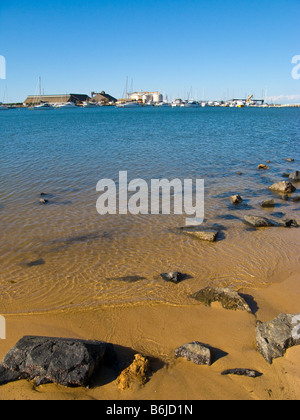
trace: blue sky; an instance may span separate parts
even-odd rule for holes
[[[253,93],[259,98],[266,89],[267,95],[284,102],[300,102],[300,81],[292,78],[292,57],[300,54],[300,0],[251,0],[196,0],[90,0],[86,2],[76,0],[52,1],[0,0],[0,54],[7,59],[7,80],[0,80],[0,102],[4,97],[10,101],[23,101],[27,95],[35,93],[38,79],[41,75],[44,93],[87,93],[104,90],[118,98],[122,96],[127,78],[135,90],[159,90],[171,97],[191,96],[201,99],[221,99]]]

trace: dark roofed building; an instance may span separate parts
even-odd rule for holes
[[[117,101],[117,99],[108,94],[103,91],[100,93],[91,92],[91,102],[106,104],[111,103],[116,103]]]
[[[24,103],[24,106],[28,106],[34,104],[42,102],[46,102],[52,104],[60,104],[70,102],[72,102],[76,104],[91,100],[89,96],[84,94],[66,94],[64,95],[50,95],[34,96],[32,95],[27,97],[27,98]]]

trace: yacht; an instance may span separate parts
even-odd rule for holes
[[[169,102],[163,101],[158,103],[157,102],[156,106],[163,107],[170,107],[171,105]]]
[[[188,101],[182,104],[181,107],[190,108],[196,108],[200,107],[200,104],[198,102],[191,100],[189,101]]]
[[[0,111],[4,111],[9,109],[1,103],[0,104]]]
[[[181,107],[182,101],[181,99],[176,99],[176,100],[172,102],[171,106],[174,108],[175,107]]]
[[[126,103],[121,103],[116,105],[117,108],[140,108],[142,105],[140,103],[134,102],[124,102]]]
[[[60,108],[76,108],[76,104],[72,102],[65,102],[67,103],[58,104],[57,107]]]
[[[48,103],[44,102],[45,103],[40,103],[39,105],[35,105],[31,108],[34,110],[50,110],[54,109],[54,107]]]
[[[83,103],[83,107],[86,108],[94,108],[98,106],[99,106],[96,102],[92,102],[86,101],[84,102]]]

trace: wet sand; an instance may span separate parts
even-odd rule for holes
[[[299,313],[300,277],[300,265],[295,264],[292,270],[287,269],[288,275],[284,278],[282,272],[270,279],[270,285],[258,288],[242,288],[241,292],[252,296],[255,303],[251,302],[255,315],[239,311],[229,311],[216,304],[209,308],[201,305],[174,305],[159,303],[140,303],[81,310],[59,311],[40,314],[7,315],[7,340],[0,342],[0,359],[24,335],[58,336],[87,339],[103,340],[115,344],[118,355],[124,359],[129,358],[136,352],[150,357],[154,372],[150,380],[144,387],[121,392],[116,385],[114,371],[107,368],[102,368],[90,389],[69,389],[52,384],[35,388],[31,382],[22,381],[2,386],[0,392],[0,399],[22,399],[107,400],[210,400],[214,399],[259,400],[300,399],[300,346],[289,349],[284,357],[273,361],[269,366],[255,348],[255,326],[257,319],[264,322],[272,319],[280,313]],[[199,366],[180,358],[174,359],[174,350],[181,345],[196,340],[208,344],[218,350],[216,360],[211,366]],[[234,376],[221,376],[222,371],[234,368],[252,368],[264,374],[256,379]],[[296,238],[298,232],[290,230],[290,234]]]

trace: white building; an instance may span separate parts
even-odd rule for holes
[[[144,104],[149,103],[158,103],[163,102],[163,95],[159,92],[146,92],[140,91],[142,92],[137,92],[129,93],[127,98],[133,101],[138,101],[144,103]]]

